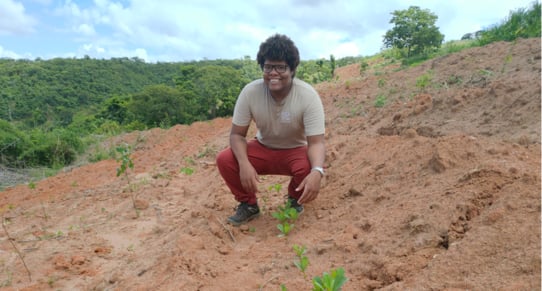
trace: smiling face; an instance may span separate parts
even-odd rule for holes
[[[268,88],[272,96],[277,99],[281,99],[287,96],[291,87],[294,72],[290,69],[285,61],[272,61],[266,60],[263,66],[263,76],[264,82]]]

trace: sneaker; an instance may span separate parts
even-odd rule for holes
[[[300,204],[298,203],[297,199],[290,197],[288,197],[288,201],[290,201],[290,207],[295,209],[296,210],[298,214],[300,214],[304,211],[304,207]]]
[[[259,216],[260,212],[259,208],[257,204],[253,205],[250,205],[245,202],[241,202],[238,207],[237,206],[236,213],[232,216],[228,217],[227,221],[231,224],[235,226],[238,226],[247,222]]]

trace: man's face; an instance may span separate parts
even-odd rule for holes
[[[274,61],[266,60],[263,67],[263,78],[265,83],[271,92],[278,92],[285,91],[289,90],[293,77],[293,72],[288,66],[285,61]]]

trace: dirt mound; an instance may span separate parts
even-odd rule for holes
[[[261,217],[238,229],[223,223],[232,212],[236,204],[214,166],[215,153],[227,146],[231,119],[221,119],[184,126],[131,133],[108,141],[112,147],[121,143],[132,144],[135,169],[128,171],[128,178],[115,176],[119,162],[109,160],[78,167],[39,182],[33,190],[25,184],[0,192],[4,226],[0,239],[0,285],[6,290],[278,290],[283,283],[288,290],[311,290],[311,278],[342,266],[348,279],[343,290],[540,290],[540,101],[541,87],[540,38],[508,43],[501,42],[432,60],[407,70],[398,70],[397,64],[385,64],[386,60],[377,60],[363,73],[356,64],[337,69],[338,80],[316,86],[325,104],[327,123],[327,177],[319,198],[305,207],[305,211],[288,237],[278,237],[277,220],[270,215],[282,203],[284,194],[271,189],[275,184],[287,185],[287,177],[274,176],[262,177],[260,203],[264,211]],[[305,245],[310,263],[305,276],[295,267],[293,245]]]

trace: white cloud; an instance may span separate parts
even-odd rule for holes
[[[74,31],[86,36],[91,36],[95,35],[95,31],[92,25],[86,24],[81,24],[75,28],[74,27]]]
[[[37,31],[37,35],[51,35],[58,44],[57,51],[45,51],[43,46],[28,47],[29,51],[39,56],[54,54],[59,55],[70,54],[80,56],[87,54],[93,57],[137,57],[152,61],[175,61],[207,59],[230,59],[248,56],[254,58],[261,42],[274,33],[288,34],[299,47],[302,59],[328,58],[332,54],[337,58],[346,56],[369,55],[377,53],[382,46],[383,35],[390,27],[391,12],[415,5],[429,10],[438,16],[437,24],[447,40],[458,39],[465,33],[478,30],[505,18],[511,9],[530,6],[530,0],[511,0],[498,5],[488,0],[470,1],[463,0],[445,1],[420,0],[415,2],[410,0],[364,1],[326,0],[303,1],[285,0],[268,1],[254,0],[248,5],[246,1],[188,0],[184,1],[170,0],[153,1],[143,0],[100,0],[86,1],[64,0],[58,4],[49,0],[28,0],[27,5],[43,1],[43,5],[49,4],[48,9],[42,9],[32,14],[47,25],[34,26],[36,21],[26,14],[23,6],[14,0],[0,0],[0,32],[19,33]],[[3,42],[4,47],[12,49],[9,43]],[[54,11],[53,15],[46,15],[44,11]]]
[[[26,14],[24,6],[20,3],[10,0],[0,0],[0,34],[11,35],[22,34],[26,34],[34,32],[36,23],[36,20],[32,17]]]
[[[14,52],[6,50],[1,46],[0,47],[0,58],[7,58],[16,59],[21,58],[23,57]]]

